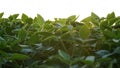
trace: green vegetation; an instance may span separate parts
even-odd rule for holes
[[[11,15],[7,18],[3,18],[4,13],[0,13],[0,68],[120,68],[120,16],[116,17],[114,13],[115,12],[113,12],[104,17],[100,17],[93,13],[88,17],[79,22],[75,20],[79,17],[73,15],[67,18],[57,18],[56,17],[54,21],[47,20],[46,22],[44,19],[41,15],[37,14],[37,15],[34,19],[30,17],[29,18],[26,14],[22,14],[21,18],[16,18],[20,15],[18,14]]]

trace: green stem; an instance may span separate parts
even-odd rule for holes
[[[67,52],[67,50],[62,40],[60,38],[60,41],[65,51]]]

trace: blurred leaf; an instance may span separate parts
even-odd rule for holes
[[[38,24],[45,23],[44,19],[41,15],[37,14],[37,16],[35,20],[37,20],[34,22],[40,23]]]
[[[58,50],[58,54],[63,58],[61,59],[68,60],[66,61],[70,60],[70,55],[61,50]]]
[[[115,13],[113,12],[107,15],[107,19],[110,19],[108,20],[115,18]]]
[[[20,15],[18,14],[12,14],[14,15],[10,15],[9,18],[11,20],[17,19],[16,18]]]
[[[33,51],[33,50],[29,48],[25,48],[21,50],[21,52],[26,54],[34,52]]]
[[[4,13],[0,13],[0,18],[3,18],[1,17],[5,14]]]
[[[100,19],[96,14],[92,12],[91,15],[91,21],[94,25],[99,26],[99,19]]]
[[[114,34],[113,32],[109,30],[105,30],[104,32],[103,30],[103,33],[106,38],[115,38],[116,34],[115,36],[115,32]]]
[[[4,57],[8,57],[8,53],[4,52],[5,51],[0,50],[0,54]]]
[[[29,56],[23,54],[15,53],[11,56],[12,61],[13,60],[24,60],[29,59]]]
[[[89,37],[90,33],[90,31],[86,25],[83,25],[80,29],[79,33],[81,38],[83,39],[87,39]]]
[[[72,59],[71,64],[75,64],[75,63],[79,62],[85,58],[86,57],[75,57],[77,58],[73,58],[73,61]]]
[[[26,38],[27,33],[26,32],[24,29],[20,29],[22,30],[19,30],[18,35],[18,39],[19,37],[20,41],[24,41]]]
[[[85,63],[89,64],[93,64],[95,60],[95,56],[87,56],[85,60]]]
[[[68,17],[67,21],[68,19],[68,22],[75,22],[78,17],[75,15],[71,15],[73,16]]]
[[[32,45],[38,43],[39,39],[40,39],[37,33],[36,33],[32,34],[32,35],[28,40],[28,44]]]
[[[40,32],[39,34],[47,37],[48,36],[54,35],[52,33],[48,32]]]
[[[100,50],[94,53],[98,54],[97,55],[102,57],[103,56],[110,53],[109,51],[105,50]]]
[[[91,21],[91,17],[90,16],[85,18],[80,22],[90,22]]]
[[[107,58],[109,57],[105,58],[100,58],[97,60],[99,63],[108,62],[112,60],[112,58]]]
[[[120,54],[120,47],[118,47],[114,49],[114,53]]]
[[[24,22],[26,22],[26,21],[29,17],[25,14],[23,12],[21,20]]]

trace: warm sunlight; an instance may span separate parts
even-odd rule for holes
[[[0,0],[0,12],[4,12],[5,14],[5,16],[9,16],[10,14],[19,13],[26,13],[28,15],[33,17],[36,16],[37,13],[42,15],[45,19],[52,19],[56,17],[67,17],[71,15],[80,15],[80,17],[78,18],[82,19],[87,16],[90,15],[91,12],[95,12],[96,14],[100,16],[104,16],[108,13],[112,12],[113,11],[117,14],[115,15],[120,15],[120,7],[119,0]]]

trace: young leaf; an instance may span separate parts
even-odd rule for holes
[[[81,38],[83,39],[87,39],[89,37],[90,31],[86,25],[83,25],[80,29],[79,33]]]
[[[63,59],[68,61],[69,59],[70,61],[70,55],[61,50],[58,50],[58,53]]]

